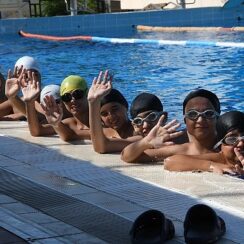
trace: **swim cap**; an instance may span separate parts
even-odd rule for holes
[[[32,69],[38,71],[40,74],[40,69],[38,64],[36,60],[32,57],[28,56],[24,56],[20,58],[19,58],[15,64],[15,68],[16,67],[20,68],[22,65],[24,69],[28,70]]]
[[[218,140],[219,140],[223,139],[226,135],[228,133],[233,130],[237,129],[239,132],[243,133],[244,131],[244,113],[243,113],[239,111],[229,111],[220,116],[217,121],[216,127]]]
[[[111,89],[110,93],[105,96],[101,101],[101,107],[106,104],[108,103],[115,102],[119,103],[124,106],[125,106],[127,110],[128,108],[128,103],[125,98],[118,90],[113,88],[114,89]]]
[[[198,90],[191,91],[186,97],[183,102],[183,114],[185,114],[185,108],[187,104],[189,101],[190,100],[196,97],[204,97],[208,99],[210,101],[214,108],[216,112],[220,113],[220,103],[218,98],[215,94],[210,91],[203,89],[196,89]]]
[[[53,96],[55,100],[60,99],[60,86],[58,85],[50,84],[52,85],[48,85],[43,88],[41,92],[40,98],[40,102],[43,103],[44,99],[45,96],[48,95],[50,96],[51,95]]]
[[[163,111],[163,106],[161,102],[158,97],[152,94],[143,92],[145,93],[143,93],[139,94],[132,102],[130,109],[130,114],[132,119],[134,118],[140,113],[152,110],[160,112]]]
[[[80,89],[84,91],[87,91],[87,84],[84,78],[81,77],[77,75],[71,75],[67,77],[62,81],[60,89],[60,96],[64,95],[64,94],[72,91],[78,89]]]

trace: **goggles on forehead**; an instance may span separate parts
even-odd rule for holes
[[[137,126],[142,126],[144,122],[149,122],[147,123],[154,122],[163,114],[165,114],[166,118],[165,119],[165,123],[167,119],[167,113],[165,112],[152,112],[148,114],[145,118],[137,117],[132,120],[132,123]]]
[[[228,136],[225,137],[217,143],[214,147],[214,149],[218,148],[221,144],[230,145],[228,146],[233,146],[237,145],[240,141],[244,141],[244,135],[240,136],[235,136],[233,135],[231,136],[232,135]]]
[[[78,100],[84,97],[86,92],[87,91],[80,90],[82,89],[79,89],[75,90],[71,93],[65,93],[65,94],[61,96],[62,101],[65,102],[70,102],[72,99],[73,98],[76,100]]]
[[[210,110],[206,110],[202,112],[200,112],[196,110],[191,110],[186,113],[184,117],[189,119],[192,120],[197,120],[200,116],[206,119],[213,119],[217,117],[218,115],[219,117],[219,113],[215,112],[217,111],[212,110],[208,109]]]

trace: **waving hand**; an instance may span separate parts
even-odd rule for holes
[[[99,77],[94,78],[92,85],[89,90],[88,95],[88,100],[90,101],[94,101],[102,98],[109,93],[112,87],[112,78],[109,74],[109,72],[107,69],[104,73],[101,71],[98,76]]]

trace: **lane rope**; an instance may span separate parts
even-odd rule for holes
[[[27,33],[21,30],[19,33],[22,37],[29,38],[52,41],[67,41],[78,40],[94,42],[110,43],[127,44],[140,44],[163,45],[170,45],[191,46],[199,46],[220,47],[227,47],[244,48],[244,42],[223,42],[203,41],[191,40],[181,41],[167,40],[145,39],[122,38],[108,38],[104,37],[88,36],[71,36],[67,37],[57,36],[44,35]]]
[[[205,32],[234,32],[232,31],[238,32],[236,31],[242,32],[244,31],[244,27],[240,26],[232,27],[169,27],[151,26],[137,25],[133,27],[135,27],[137,31],[154,32],[186,32],[184,31],[191,32],[200,32],[198,31]]]

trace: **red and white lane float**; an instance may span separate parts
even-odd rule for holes
[[[22,31],[19,31],[20,36],[27,38],[31,38],[50,41],[68,41],[79,40],[93,42],[113,43],[126,44],[143,44],[160,45],[158,46],[166,45],[170,45],[191,46],[200,46],[221,47],[243,48],[244,48],[244,42],[218,42],[210,41],[188,40],[184,41],[172,40],[164,40],[148,39],[144,39],[122,38],[108,38],[104,37],[88,36],[55,36],[36,34],[27,33],[21,30]]]

